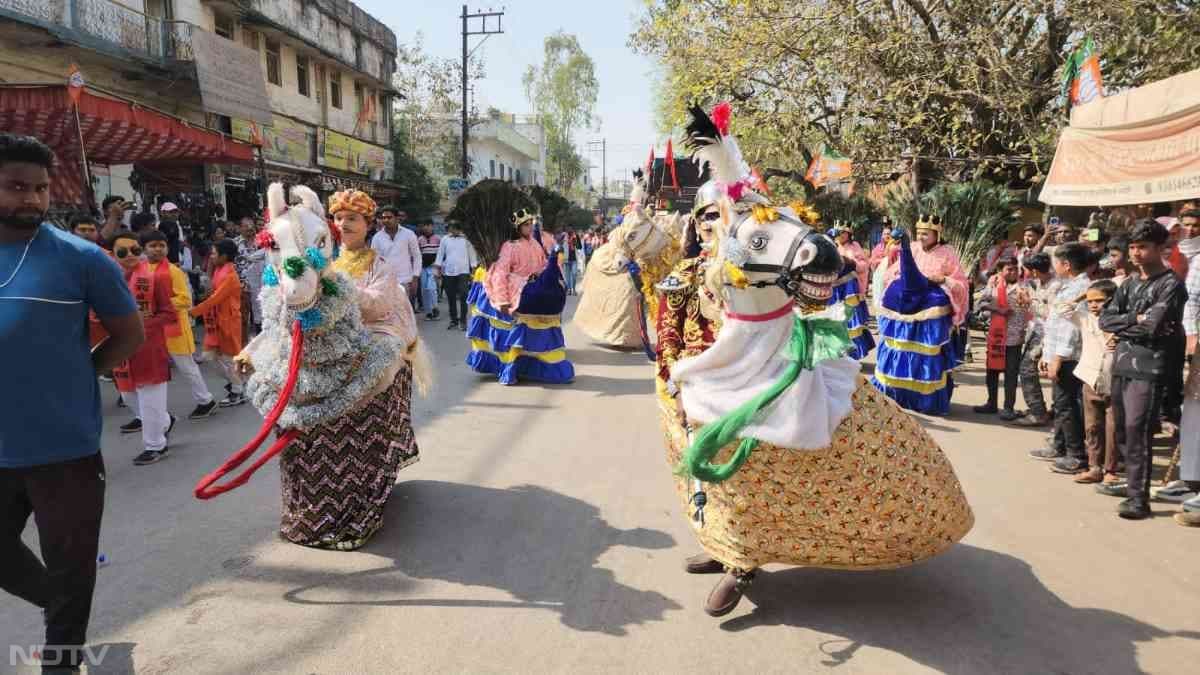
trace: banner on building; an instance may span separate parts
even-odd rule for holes
[[[300,167],[310,167],[314,165],[315,128],[278,115],[273,115],[271,126],[260,125],[252,120],[232,119],[232,135],[236,138],[261,146],[264,159]]]
[[[322,127],[318,136],[317,158],[320,165],[334,170],[370,176],[373,180],[391,180],[394,176],[394,162],[389,161],[390,151],[382,147],[360,141],[356,139]]]
[[[258,52],[205,30],[192,30],[191,35],[191,44],[196,66],[197,79],[203,107],[207,111],[264,124],[272,124],[271,108]]]

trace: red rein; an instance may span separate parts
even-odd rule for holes
[[[292,329],[292,347],[287,378],[276,404],[265,419],[257,435],[244,447],[233,455],[214,471],[206,476],[195,486],[194,493],[196,498],[206,500],[244,485],[255,472],[285,448],[295,439],[299,432],[291,428],[279,436],[262,457],[257,460],[247,469],[227,483],[218,486],[215,483],[245,462],[261,445],[269,434],[288,403],[295,387],[303,351],[303,334],[300,322],[296,320]]]

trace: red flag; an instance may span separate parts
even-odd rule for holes
[[[672,139],[668,138],[666,150],[666,156],[665,161],[670,173],[672,186],[677,190],[679,189],[679,185],[677,177],[672,144]]]
[[[768,197],[772,196],[769,186],[757,168],[752,168],[752,177],[754,178],[757,188],[759,189]]]
[[[652,146],[650,150],[649,156],[645,171],[646,176],[648,181],[652,172],[655,158],[654,147]]]
[[[85,84],[83,76],[77,65],[73,63],[69,66],[68,75],[68,92],[73,103],[77,106],[81,97]]]

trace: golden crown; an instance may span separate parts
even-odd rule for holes
[[[936,215],[929,215],[921,214],[919,217],[915,227],[916,230],[929,230],[941,234],[943,226],[941,217]]]
[[[521,209],[513,214],[510,219],[510,220],[514,226],[519,226],[536,218],[535,214],[531,213],[525,209]]]

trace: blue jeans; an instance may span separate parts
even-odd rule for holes
[[[426,313],[431,313],[437,309],[438,303],[438,281],[432,267],[427,267],[422,269],[420,280],[420,289],[422,300]]]
[[[578,265],[578,261],[565,261],[563,271],[565,287],[568,293],[575,293],[576,280]]]

